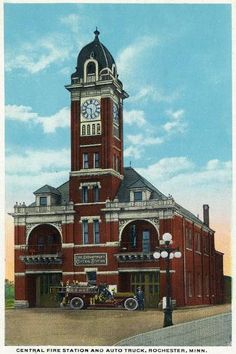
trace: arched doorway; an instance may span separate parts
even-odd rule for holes
[[[144,292],[145,298],[145,307],[157,307],[160,299],[160,277],[159,268],[152,256],[157,246],[159,246],[159,234],[155,226],[147,220],[134,220],[125,226],[121,234],[121,257],[119,258],[123,261],[119,264],[120,274],[120,280],[119,282],[121,291],[132,291],[134,294],[140,286]]]
[[[33,263],[27,265],[27,279],[28,299],[30,307],[52,307],[59,306],[55,300],[55,293],[53,290],[54,287],[59,285],[62,278],[62,272],[59,271],[61,264],[57,262],[60,255],[61,257],[62,246],[61,235],[58,229],[54,226],[50,224],[42,224],[35,227],[30,233],[27,240],[27,252],[32,262]]]

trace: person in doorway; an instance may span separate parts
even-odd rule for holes
[[[138,287],[137,290],[136,294],[136,298],[138,302],[138,309],[140,310],[144,310],[144,293],[141,288],[142,287]]]

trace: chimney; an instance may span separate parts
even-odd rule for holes
[[[209,205],[205,204],[203,206],[203,221],[205,225],[209,227]]]

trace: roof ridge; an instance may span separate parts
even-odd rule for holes
[[[132,169],[139,177],[140,178],[141,178],[146,186],[150,188],[151,185],[151,189],[153,188],[156,192],[160,194],[164,197],[166,197],[165,195],[150,182],[138,172],[132,167],[130,165],[129,167],[125,167],[125,169]]]
[[[57,187],[55,188],[57,189],[61,187],[67,183],[69,183],[69,180],[65,182],[64,183]]]
[[[108,51],[105,46],[99,41],[99,43],[103,52],[106,62],[108,68],[108,65],[109,67],[108,62],[107,53],[105,52]],[[106,49],[106,51],[104,50]]]
[[[41,193],[45,193],[48,191],[42,192],[44,188],[45,189],[46,189],[50,191],[55,193],[56,192],[60,194],[60,191],[56,188],[50,185],[46,184],[44,185],[36,190],[36,191],[33,192],[33,194],[40,193],[41,190]]]

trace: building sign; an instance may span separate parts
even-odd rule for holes
[[[86,253],[88,254],[75,254],[74,257],[74,264],[75,266],[88,265],[107,265],[107,254],[105,253],[96,253],[92,254]]]

